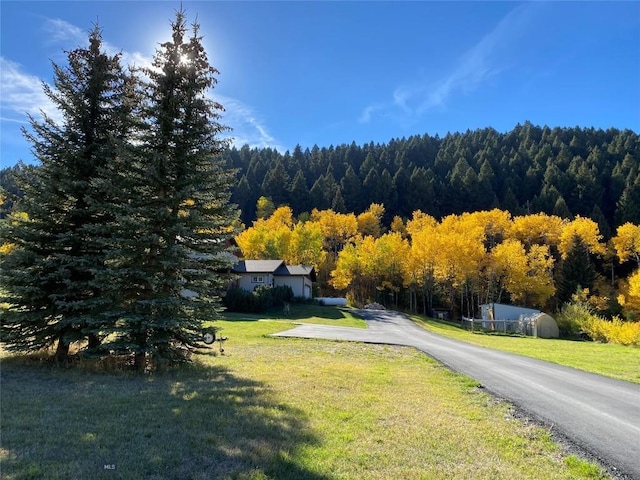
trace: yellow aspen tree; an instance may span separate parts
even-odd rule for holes
[[[366,299],[366,290],[364,282],[365,277],[364,272],[363,258],[360,247],[363,240],[359,239],[352,243],[347,244],[340,252],[336,261],[336,266],[331,272],[331,277],[330,284],[335,288],[342,291],[347,290],[348,292],[347,296],[357,303],[363,303]]]
[[[287,206],[281,206],[276,209],[270,216],[265,219],[265,223],[268,228],[278,228],[282,226],[286,226],[290,229],[292,229],[294,225],[293,214],[291,207]]]
[[[288,263],[293,264],[313,265],[317,270],[324,261],[326,253],[323,249],[323,237],[321,228],[317,223],[313,222],[297,223],[290,235],[289,249],[284,258]]]
[[[559,217],[554,215],[549,215],[541,213],[522,216],[518,216],[513,218],[510,230],[507,234],[508,238],[519,240],[527,249],[533,245],[547,245],[551,247],[556,247],[559,243],[564,224],[563,220]]]
[[[320,226],[323,236],[326,250],[336,255],[347,243],[357,235],[358,228],[356,218],[354,214],[343,214],[337,213],[330,209],[321,211],[313,209],[311,215],[311,220]]]
[[[402,218],[396,215],[393,219],[391,224],[390,229],[393,232],[397,232],[403,235],[403,237],[406,237],[407,233],[407,231],[405,223]]]
[[[423,314],[430,313],[433,305],[433,295],[435,291],[435,277],[434,273],[439,247],[436,241],[436,227],[437,223],[434,218],[419,211],[415,211],[412,219],[407,224],[407,229],[411,237],[410,249],[404,267],[404,277],[405,285],[409,287],[410,295],[410,309],[417,312],[418,293],[422,301]]]
[[[542,308],[546,305],[547,301],[554,295],[556,290],[553,279],[553,274],[554,260],[547,245],[533,245],[527,253],[527,262],[529,267],[526,278],[524,296],[523,300],[525,304],[529,304],[535,307]]]
[[[430,215],[426,214],[419,210],[413,211],[412,219],[407,222],[407,227],[406,227],[408,234],[412,237],[422,230],[426,228],[430,229],[434,229],[438,223],[436,219]]]
[[[469,294],[472,292],[473,285],[479,281],[480,268],[486,253],[484,247],[484,228],[466,213],[461,216],[453,215],[446,216],[436,229],[437,233],[434,240],[437,244],[439,253],[434,271],[435,277],[445,288],[449,292],[450,302],[453,304],[456,291],[460,292],[460,311],[465,310],[464,306],[465,300],[467,305],[465,314],[472,315],[474,306]]]
[[[311,221],[317,224],[320,228],[322,232],[324,249],[327,253],[318,270],[319,291],[323,291],[325,286],[331,285],[331,273],[336,267],[339,252],[347,245],[354,240],[357,234],[357,221],[354,214],[343,214],[337,213],[330,209],[321,211],[313,208],[311,215]]]
[[[360,273],[361,268],[358,255],[357,254],[357,247],[353,244],[348,244],[339,254],[335,269],[331,273],[331,283],[337,290],[347,290],[352,284],[354,277]]]
[[[291,229],[285,225],[281,225],[277,227],[267,229],[265,237],[265,259],[282,259],[286,258],[288,254],[290,241],[292,233]]]
[[[291,207],[280,207],[273,212],[271,216],[265,219],[261,218],[253,222],[252,227],[248,228],[236,236],[236,242],[242,251],[244,258],[251,259],[281,259],[285,257],[289,247],[289,243],[294,222]]]
[[[254,221],[254,226],[247,228],[235,237],[235,241],[242,252],[242,256],[247,259],[261,259],[265,258],[265,229],[258,227]]]
[[[376,281],[376,289],[390,295],[392,303],[397,306],[398,300],[398,295],[403,285],[403,277],[404,265],[407,259],[410,249],[408,241],[402,237],[401,233],[397,232],[391,232],[382,236],[375,241],[375,248],[374,261],[378,269]]]
[[[490,249],[501,242],[507,235],[511,228],[512,224],[511,214],[507,211],[503,211],[499,209],[495,209],[488,211],[481,211],[469,213],[469,221],[474,221],[483,226],[486,247]]]
[[[628,222],[617,228],[616,235],[612,240],[613,244],[620,262],[623,263],[630,259],[635,260],[640,268],[640,226]]]
[[[383,231],[382,220],[385,210],[383,205],[373,203],[366,211],[357,216],[358,231],[363,237],[370,236],[377,238],[381,236]]]
[[[513,302],[529,306],[542,307],[555,291],[553,284],[552,274],[553,260],[546,245],[535,245],[531,247],[530,251],[526,252],[524,245],[519,241],[514,239],[509,239],[497,246],[492,251],[493,265],[504,289],[509,293]]]
[[[513,239],[507,239],[502,243],[494,247],[491,253],[491,257],[490,268],[498,288],[497,299],[498,302],[502,301],[501,296],[504,289],[512,296],[512,300],[517,301],[519,287],[524,282],[528,268],[525,249],[520,241]]]
[[[594,254],[603,255],[606,253],[606,246],[601,242],[602,236],[599,231],[598,224],[591,219],[578,216],[573,220],[566,223],[563,227],[560,237],[559,250],[563,258],[567,258],[566,257],[573,244],[573,237],[578,236],[584,243],[587,247],[590,253]]]
[[[623,308],[623,311],[627,319],[635,321],[640,321],[640,268],[638,268],[630,275],[626,282],[621,285],[621,291],[618,297],[618,301]]]
[[[411,241],[409,255],[405,264],[404,278],[405,284],[409,288],[410,306],[411,311],[418,311],[418,295],[422,301],[422,313],[426,315],[431,313],[433,306],[433,299],[436,287],[435,273],[435,257],[432,253],[437,250],[437,246],[433,240],[436,234],[435,228],[438,223],[435,218],[417,209],[412,213],[412,218],[407,222],[406,229]]]
[[[269,217],[275,210],[275,206],[272,200],[262,195],[257,201],[256,206],[256,215],[258,219],[265,219]]]
[[[361,267],[362,267],[360,280],[361,296],[363,303],[375,300],[376,286],[377,280],[383,267],[380,265],[376,247],[376,239],[372,236],[366,236],[357,244]]]

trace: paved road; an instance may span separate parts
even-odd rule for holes
[[[619,475],[640,480],[640,385],[616,380],[537,360],[463,343],[428,332],[399,313],[388,311],[361,310],[362,314],[368,325],[368,329],[361,329],[320,325],[302,325],[275,336],[344,340],[415,347],[451,368],[480,382],[486,389],[511,402],[534,418],[547,424],[610,467],[615,468]]]

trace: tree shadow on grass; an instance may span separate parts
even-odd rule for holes
[[[2,476],[7,478],[178,479],[259,479],[325,480],[331,477],[313,471],[303,464],[304,451],[319,443],[301,410],[280,401],[267,385],[235,376],[222,367],[191,367],[149,376],[92,373],[39,366],[27,366],[9,359],[2,362],[1,377]]]
[[[343,320],[345,317],[342,307],[300,304],[292,303],[289,312],[285,314],[283,307],[275,307],[262,314],[248,313],[230,313],[226,312],[223,316],[226,321],[254,321],[265,319],[303,320],[312,317],[323,318],[329,320]],[[352,314],[357,314],[358,311],[350,310]]]
[[[340,308],[333,306],[319,306],[315,305],[311,306],[304,306],[292,304],[290,308],[290,312],[286,317],[295,320],[301,320],[310,317],[317,317],[332,320],[341,320],[345,318],[345,316]]]

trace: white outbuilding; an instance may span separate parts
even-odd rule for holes
[[[480,306],[482,318],[480,321],[484,329],[515,333],[542,338],[559,338],[559,329],[555,320],[551,316],[536,309],[496,303],[488,303]]]

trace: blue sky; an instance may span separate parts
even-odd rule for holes
[[[629,128],[640,133],[640,2],[197,2],[183,1],[189,20],[198,19],[211,63],[222,72],[212,96],[227,108],[223,121],[232,128],[236,144],[292,150],[297,143],[304,147],[373,142],[384,143],[393,138],[427,133],[432,135],[491,126],[505,132],[528,120],[535,124],[566,127]],[[1,121],[0,166],[7,167],[19,160],[33,161],[19,128],[26,125],[26,111],[37,115],[41,109],[54,115],[39,82],[52,82],[51,62],[66,63],[64,51],[86,44],[88,32],[97,21],[109,50],[122,52],[125,62],[142,65],[150,60],[158,43],[169,39],[170,25],[179,2],[1,1],[0,6],[0,113]]]

